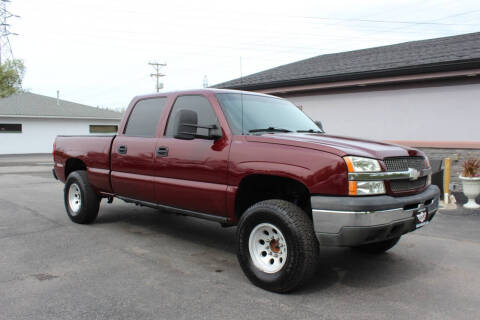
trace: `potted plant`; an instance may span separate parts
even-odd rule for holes
[[[480,178],[479,174],[480,164],[480,160],[472,159],[467,159],[463,165],[463,173],[458,177],[462,180],[463,192],[468,199],[468,202],[463,207],[471,209],[476,209],[480,208],[480,206],[476,203],[475,199],[480,193]]]

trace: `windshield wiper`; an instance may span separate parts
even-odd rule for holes
[[[262,132],[283,132],[287,133],[292,131],[285,129],[281,128],[269,127],[268,128],[256,129],[249,130],[249,133]]]
[[[309,129],[307,130],[298,130],[295,132],[302,133],[306,132],[311,133],[323,133],[323,131],[319,130]]]

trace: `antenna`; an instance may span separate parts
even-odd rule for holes
[[[242,115],[241,119],[242,125],[242,135],[244,135],[244,111],[243,100],[243,96],[242,92],[240,92],[241,104],[241,109]],[[242,62],[242,58],[240,55],[240,83],[242,89],[243,87],[243,77]]]
[[[7,21],[9,18],[13,17],[18,18],[19,16],[13,14],[8,11],[6,7],[10,0],[0,0],[0,64],[8,60],[14,60],[13,52],[11,46],[9,39],[9,35],[18,35],[9,31],[10,26]]]
[[[206,74],[203,79],[203,87],[206,88],[208,87],[208,79]]]
[[[156,77],[156,92],[158,93],[163,87],[163,83],[159,82],[160,77],[164,77],[166,75],[159,72],[161,67],[165,67],[167,65],[166,63],[150,62],[148,64],[153,66],[156,72],[151,74],[150,76],[152,77]]]

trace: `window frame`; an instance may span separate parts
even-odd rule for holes
[[[163,137],[170,138],[174,138],[176,137],[167,135],[167,131],[169,124],[170,119],[175,106],[175,104],[179,98],[184,97],[190,96],[201,97],[205,98],[209,104],[212,111],[216,119],[219,129],[222,129],[220,118],[216,110],[215,109],[214,105],[207,95],[206,95],[199,93],[193,93],[189,94],[180,94],[176,96],[170,105],[168,116],[165,123],[164,129],[162,133]],[[196,139],[198,138],[193,138]]]
[[[132,108],[131,108],[127,118],[123,127],[123,129],[121,133],[123,136],[135,138],[135,137],[146,138],[153,138],[157,137],[157,133],[160,125],[162,121],[162,117],[164,112],[168,108],[169,104],[168,105],[169,100],[168,96],[154,96],[152,97],[142,98],[136,101]],[[148,100],[153,100],[155,99],[165,99],[165,103],[162,109],[153,136],[135,135],[130,135],[126,134],[127,128],[133,113],[135,109],[139,103]]]

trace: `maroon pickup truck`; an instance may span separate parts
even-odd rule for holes
[[[401,146],[359,139],[328,135],[298,108],[286,100],[267,95],[229,90],[205,89],[134,97],[115,136],[57,136],[54,146],[54,176],[65,183],[64,200],[67,213],[72,221],[84,224],[93,222],[97,216],[101,199],[106,198],[110,204],[114,197],[128,202],[218,222],[225,226],[237,226],[236,240],[238,260],[247,277],[256,285],[271,291],[286,292],[298,287],[314,273],[319,257],[319,246],[346,246],[370,253],[381,253],[393,247],[402,235],[427,224],[438,210],[439,189],[431,184],[431,169],[428,158],[421,151]]]

